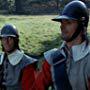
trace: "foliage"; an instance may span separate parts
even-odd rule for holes
[[[65,5],[65,2],[66,4],[68,0],[62,0],[62,2],[59,1],[61,0],[0,0],[0,10],[4,10],[5,12],[5,9],[7,13],[8,12],[10,14],[14,13],[12,14],[16,13],[14,14],[34,14],[49,13],[58,13],[59,8],[60,8],[64,7],[62,6]]]
[[[60,40],[59,29],[59,23],[57,23],[50,20],[55,16],[48,15],[50,16],[45,15],[47,16],[0,16],[0,27],[1,29],[3,25],[8,23],[16,25],[17,29],[18,28],[20,35],[20,47],[25,51],[23,52],[27,53],[31,55],[34,55],[39,56],[43,54],[43,52],[44,52],[55,47],[58,47],[61,42]]]

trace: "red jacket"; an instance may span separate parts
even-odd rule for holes
[[[37,82],[33,85],[37,85],[35,86],[37,90],[45,90],[50,86],[48,85],[52,85],[52,80],[51,75],[50,66],[46,60],[45,60],[44,64],[43,62],[42,70],[37,73],[36,80],[35,82]]]
[[[36,88],[32,86],[36,84],[34,84],[35,82],[35,69],[34,64],[32,64],[27,66],[23,69],[22,74],[22,78],[21,82],[22,90],[36,90]]]

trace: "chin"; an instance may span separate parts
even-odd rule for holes
[[[61,36],[61,38],[65,41],[69,40],[68,39],[68,37]]]

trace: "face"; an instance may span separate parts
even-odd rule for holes
[[[1,39],[1,43],[3,47],[5,52],[9,52],[13,50],[14,48],[14,41],[12,37],[2,37]]]
[[[76,20],[67,20],[63,19],[61,22],[61,27],[60,25],[61,31],[61,36],[63,40],[68,41],[72,36],[75,32],[77,28],[78,24]]]

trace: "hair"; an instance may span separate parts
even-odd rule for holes
[[[89,42],[88,33],[87,32],[87,28],[86,27],[82,27],[85,29],[82,31],[82,40],[85,41],[86,41],[86,46],[88,46]]]
[[[20,50],[19,43],[19,38],[13,38],[14,42],[14,46],[15,48]]]
[[[89,43],[89,39],[87,33],[87,26],[84,26],[83,22],[79,22],[78,30],[81,30],[82,34],[82,41],[86,41],[86,45],[87,47]]]

